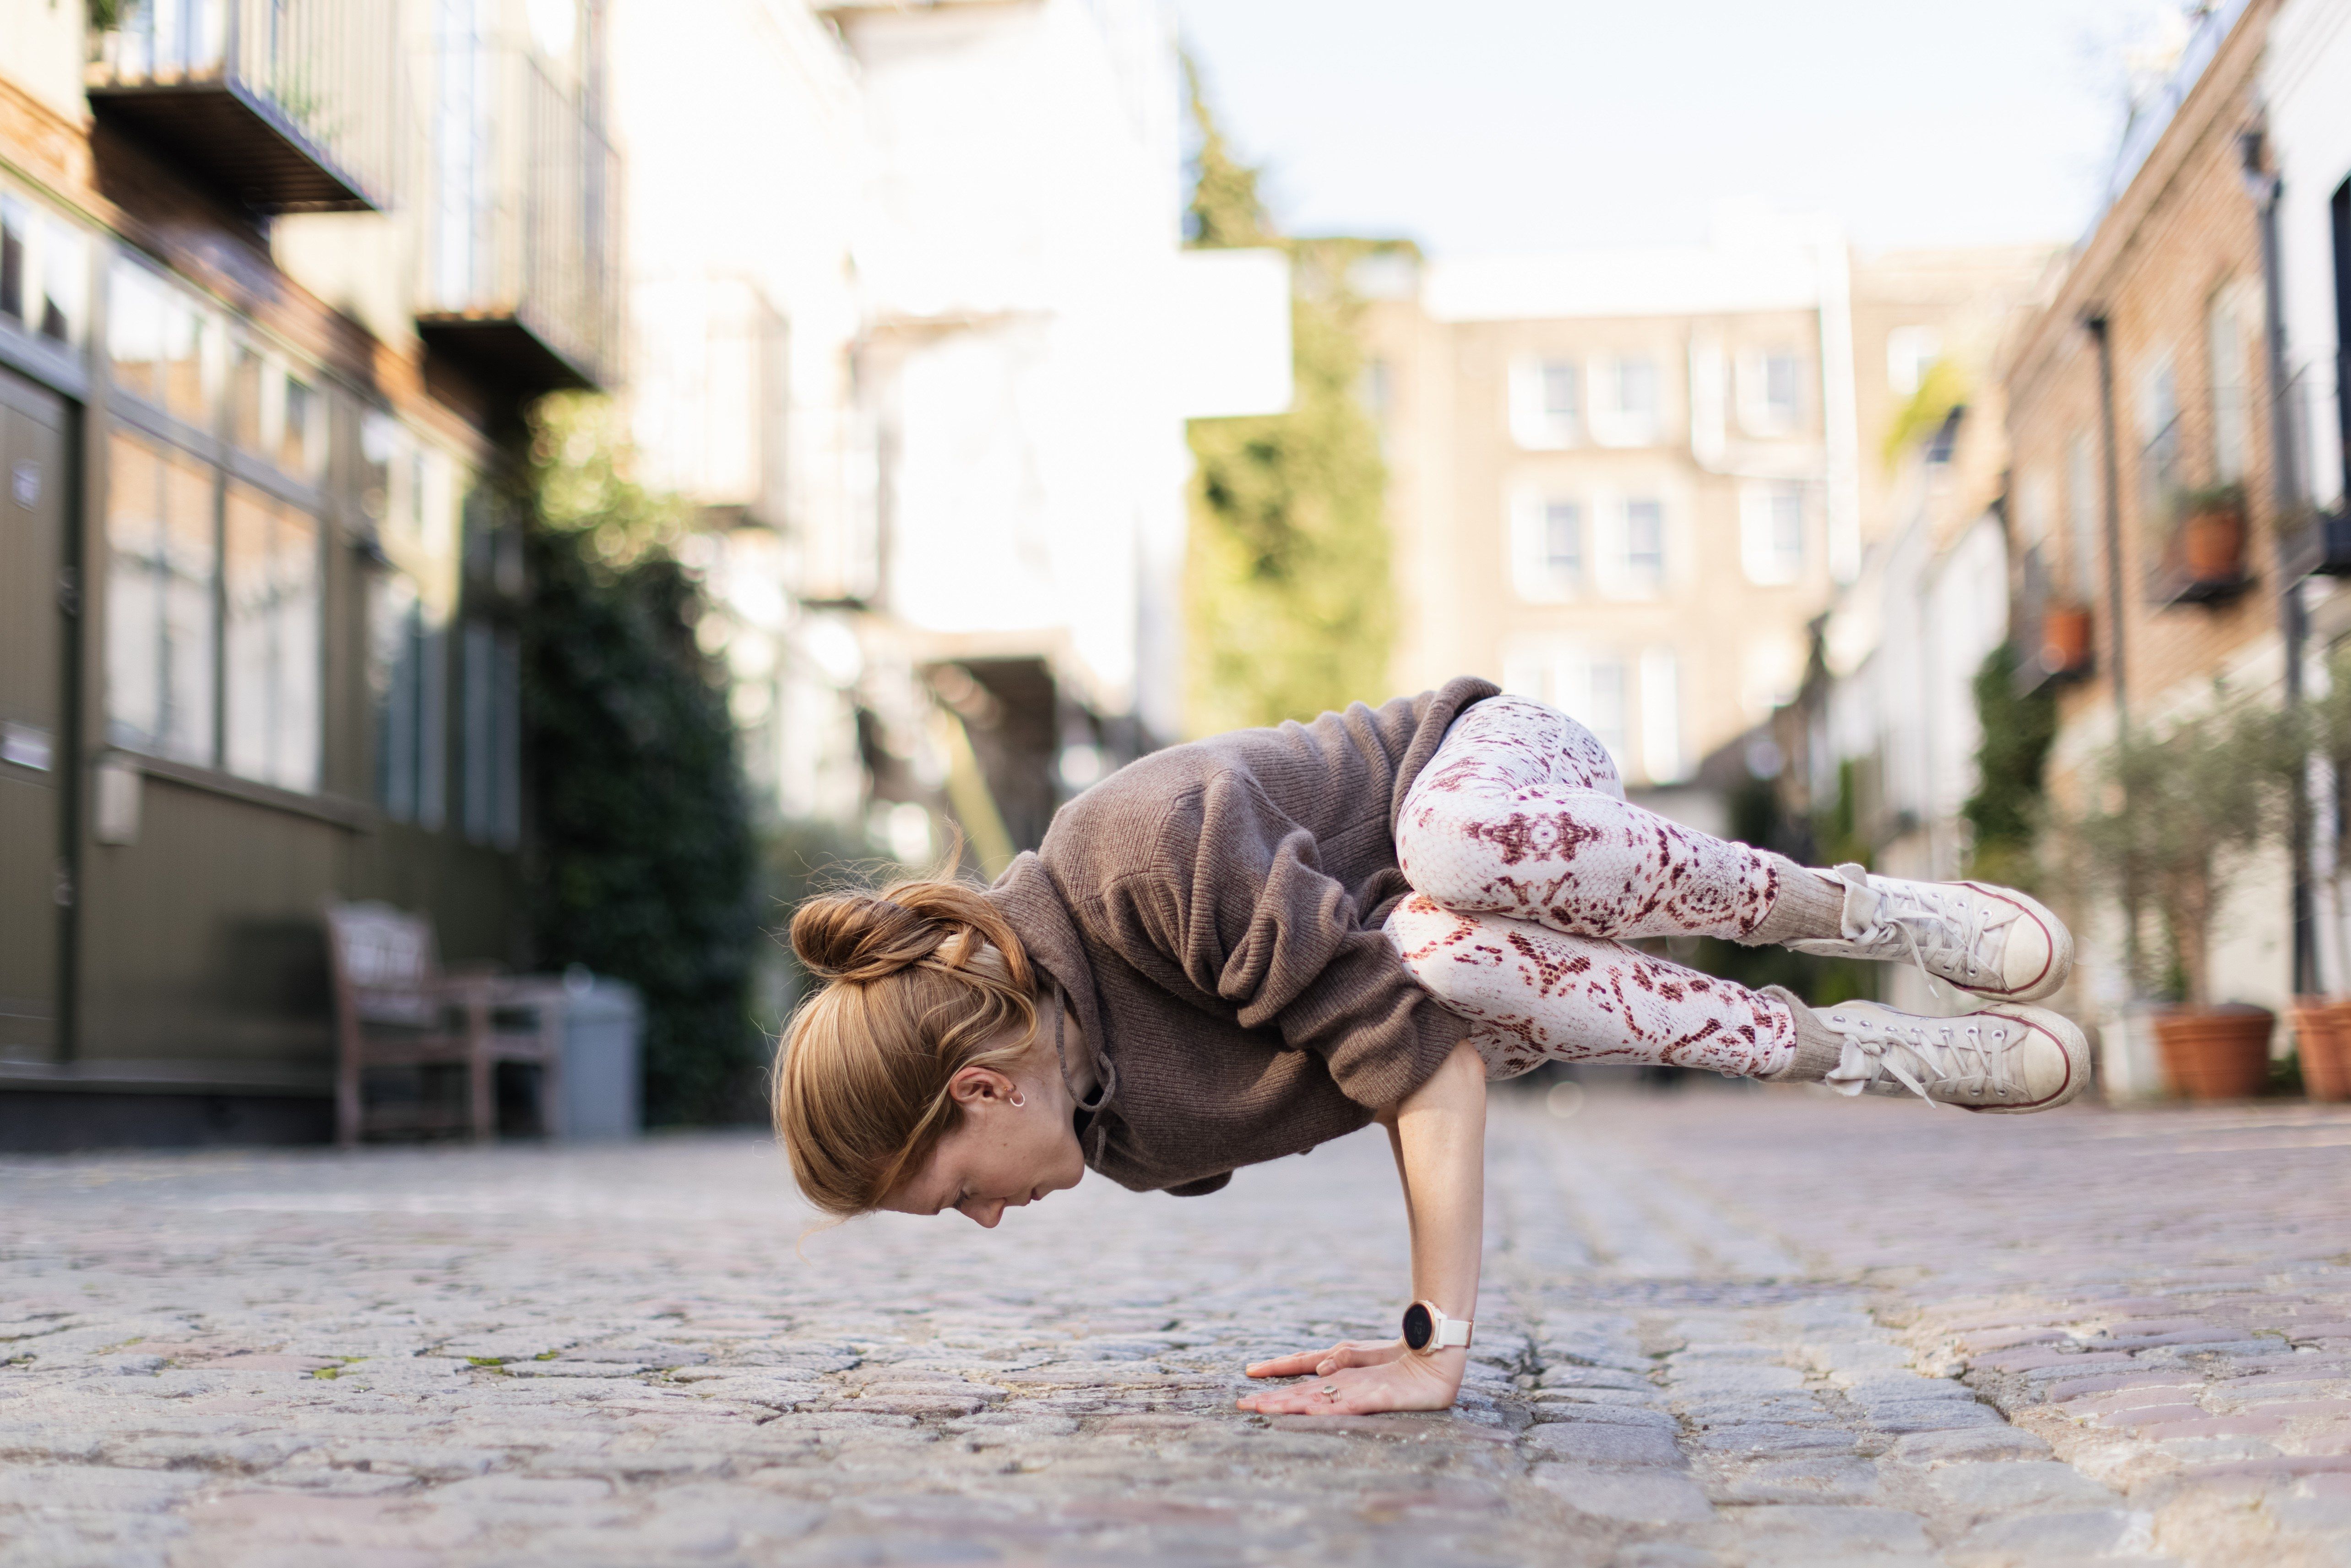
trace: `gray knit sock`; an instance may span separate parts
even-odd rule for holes
[[[1846,886],[1823,873],[1803,868],[1785,857],[1763,852],[1778,873],[1779,885],[1771,905],[1752,933],[1742,940],[1745,945],[1782,944],[1805,938],[1833,938],[1842,936]]]
[[[1786,988],[1772,986],[1762,993],[1784,1003],[1794,1019],[1797,1042],[1792,1062],[1777,1072],[1762,1075],[1763,1081],[1776,1082],[1820,1082],[1840,1061],[1843,1052],[1843,1039],[1824,1026],[1811,1009]]]

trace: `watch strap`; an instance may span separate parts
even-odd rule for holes
[[[1436,1332],[1430,1349],[1466,1348],[1471,1344],[1474,1321],[1447,1317],[1439,1314]]]

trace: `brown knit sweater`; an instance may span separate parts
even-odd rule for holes
[[[1434,693],[1168,748],[1127,766],[1061,809],[1038,852],[1020,855],[989,892],[1040,967],[1063,987],[1108,1091],[1084,1133],[1088,1165],[1127,1188],[1198,1194],[1221,1188],[1236,1167],[1294,1154],[1359,1128],[1428,1079],[1467,1031],[1409,978],[1378,927],[1408,888],[1398,868],[1393,831],[1405,796],[1459,711],[1499,691],[1484,680],[1459,677]]]

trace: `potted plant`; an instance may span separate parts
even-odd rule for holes
[[[2186,492],[2179,500],[2181,521],[2177,538],[2180,562],[2188,580],[2194,584],[2234,583],[2245,577],[2246,546],[2244,495],[2241,485],[2230,483]]]
[[[2075,821],[2075,836],[2090,873],[2119,896],[2127,927],[2137,936],[2152,925],[2158,940],[2132,942],[2141,993],[2174,998],[2152,1019],[2159,1053],[2173,1090],[2192,1098],[2239,1098],[2258,1093],[2265,1082],[2274,1015],[2262,1008],[2216,1004],[2210,959],[2214,915],[2258,849],[2279,839],[2284,821],[2280,721],[2273,713],[2234,703],[2217,685],[2210,709],[2158,729],[2132,729],[2109,746],[2090,769],[2095,808]]]
[[[2092,658],[2092,613],[2089,605],[2076,601],[2061,601],[2048,604],[2041,616],[2039,658],[2041,672],[2049,678],[2073,677],[2088,672]]]

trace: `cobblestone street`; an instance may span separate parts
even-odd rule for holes
[[[620,1148],[16,1159],[0,1173],[0,1566],[321,1564],[1015,1562],[1737,1564],[2351,1563],[2351,1115],[2294,1106],[1989,1117],[1711,1086],[1667,1096],[1594,1093],[1563,1119],[1535,1094],[1498,1095],[1489,1164],[1490,1257],[1471,1385],[1448,1416],[1264,1419],[1231,1410],[1246,1359],[1389,1328],[1405,1289],[1401,1203],[1377,1133],[1242,1175],[1207,1200],[1127,1196],[1096,1178],[986,1235],[959,1219],[881,1217],[810,1235],[774,1149],[752,1136],[662,1139]]]

